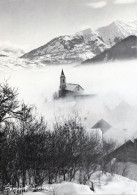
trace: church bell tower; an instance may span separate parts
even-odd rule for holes
[[[65,90],[66,86],[66,77],[65,77],[63,69],[62,70],[60,78],[60,90]]]
[[[66,93],[66,89],[65,91],[66,87],[66,77],[65,77],[63,69],[62,70],[60,78],[60,82],[59,93],[59,97],[65,97]]]

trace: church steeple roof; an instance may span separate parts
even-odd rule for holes
[[[61,76],[62,76],[66,77],[65,76],[63,69],[62,68]]]

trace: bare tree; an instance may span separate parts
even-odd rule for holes
[[[13,88],[12,88],[7,84],[9,83],[5,83],[0,85],[0,123],[8,121],[10,119],[16,118],[21,120],[25,120],[25,117],[29,117],[28,116],[32,109],[32,107],[29,107],[23,103],[20,106],[18,99],[17,101],[18,92],[17,94],[17,89]]]
[[[80,176],[82,176],[78,179],[80,179],[80,183],[86,184],[90,179],[92,174],[97,170],[99,166],[98,161],[99,158],[101,153],[101,149],[102,145],[101,146],[100,141],[97,136],[95,136],[91,134],[92,135],[87,135],[86,142],[86,146],[85,146],[83,151],[81,164],[80,171]]]

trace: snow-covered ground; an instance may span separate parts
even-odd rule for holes
[[[102,175],[101,174],[100,183],[101,185],[96,188],[95,194],[126,194],[128,195],[133,194],[137,194],[137,182],[131,180],[119,175],[116,175],[116,174],[112,176],[108,173],[105,175],[106,174]],[[96,179],[94,182],[97,181]]]
[[[27,192],[23,194],[25,195],[89,195],[93,194],[104,195],[108,194],[115,195],[130,195],[137,194],[137,182],[133,181],[122,176],[116,175],[117,174],[113,175],[113,176],[108,173],[106,174],[102,174],[99,172],[92,176],[92,181],[94,182],[95,188],[95,192],[91,191],[88,185],[82,185],[74,183],[68,182],[64,182],[60,184],[54,184],[52,189],[45,191],[47,190],[45,190],[41,192]]]

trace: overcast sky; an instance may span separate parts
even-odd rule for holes
[[[49,41],[56,36],[68,34],[72,34],[82,29],[86,28],[90,26],[92,29],[109,24],[115,20],[132,21],[137,19],[137,11],[136,0],[0,0],[0,44],[18,45],[20,47],[29,50],[33,49],[44,44]]]

